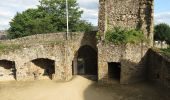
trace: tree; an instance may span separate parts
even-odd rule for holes
[[[76,25],[74,26],[76,27],[72,27],[72,31],[76,31],[80,32],[84,31],[88,32],[93,30],[93,28],[92,24],[84,20],[79,20],[81,21],[78,21]]]
[[[164,23],[162,23],[157,25],[153,28],[155,29],[154,32],[154,39],[160,41],[166,41],[169,45],[170,43],[170,26]]]
[[[45,10],[49,13],[52,14],[53,18],[52,16],[53,24],[57,27],[58,25],[58,31],[65,31],[66,29],[66,1],[64,0],[41,0],[40,3],[41,5],[39,7]],[[69,27],[71,32],[76,25],[77,27],[77,25],[80,20],[81,16],[83,12],[84,11],[81,11],[76,0],[68,0],[69,17]]]
[[[51,16],[47,13],[42,10],[38,9],[29,9],[21,13],[17,13],[13,20],[10,22],[10,26],[11,26],[8,31],[10,33],[7,35],[11,38],[15,38],[31,35],[35,34],[46,33],[54,31],[55,28],[54,27],[52,23]]]
[[[37,9],[29,9],[21,13],[17,13],[10,23],[10,27],[11,26],[8,31],[9,33],[9,37],[12,38],[16,38],[30,35],[37,34],[47,33],[58,32],[62,32],[66,31],[66,9],[65,0],[40,0],[40,4]],[[69,28],[71,32],[79,31],[83,31],[90,30],[92,26],[91,24],[87,22],[80,19],[83,12],[84,11],[81,11],[76,0],[68,0],[69,8]]]

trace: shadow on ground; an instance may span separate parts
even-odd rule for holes
[[[116,83],[113,85],[102,85],[95,82],[86,88],[84,92],[84,100],[169,100],[170,96],[170,89],[164,88],[165,87],[160,87],[155,84],[154,86],[153,83],[146,83],[146,82],[135,84],[128,85],[124,85],[116,84]]]

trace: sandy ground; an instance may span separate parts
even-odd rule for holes
[[[146,84],[144,83],[132,85],[122,85],[116,84],[112,86],[102,86],[98,84],[97,83],[87,79],[80,76],[76,76],[74,79],[68,82],[60,82],[48,80],[35,81],[29,82],[0,82],[0,100],[170,100],[170,94],[169,90],[163,89],[159,87],[156,87],[151,84]]]

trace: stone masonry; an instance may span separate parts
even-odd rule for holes
[[[99,0],[100,5],[99,10],[99,33],[102,39],[97,41],[96,36],[96,32],[82,33],[71,33],[67,41],[64,33],[43,34],[31,36],[26,37],[12,40],[8,40],[0,41],[0,43],[6,45],[13,44],[22,45],[22,48],[15,49],[10,51],[0,52],[0,81],[9,80],[31,80],[44,79],[49,78],[55,80],[70,80],[73,75],[77,74],[77,71],[81,71],[78,73],[83,73],[86,71],[80,68],[86,67],[90,67],[84,62],[88,61],[90,65],[96,65],[97,68],[90,68],[91,69],[96,69],[97,75],[96,75],[99,82],[114,83],[115,80],[123,84],[133,83],[145,80],[149,77],[152,81],[156,76],[158,82],[159,81],[164,82],[169,85],[169,77],[167,78],[169,72],[165,72],[166,76],[162,72],[166,71],[169,61],[165,60],[161,60],[163,65],[160,67],[152,60],[154,57],[158,60],[163,58],[156,54],[152,52],[148,54],[148,49],[152,46],[153,36],[153,0]],[[120,44],[122,45],[108,44],[104,43],[105,36],[105,32],[117,26],[128,28],[134,28],[141,29],[144,33],[145,37],[150,41],[148,43],[144,41],[143,43],[135,44]],[[92,57],[93,59],[90,59],[91,55],[95,55],[97,54],[97,57]],[[98,62],[97,66],[95,62],[90,62],[94,59]],[[89,73],[95,74],[88,69]],[[80,52],[81,49],[84,52]],[[95,52],[94,54],[91,52]],[[88,56],[85,55],[88,54]]]
[[[146,67],[145,65],[146,53],[148,50],[153,44],[153,0],[99,0],[100,5],[99,10],[99,23],[98,21],[99,27],[99,33],[101,37],[101,40],[99,41],[98,48],[98,68],[99,66],[98,73],[98,77],[101,82],[113,83],[112,82],[112,80],[109,75],[111,68],[109,68],[110,63],[114,63],[113,65],[112,67],[115,67],[115,64],[119,63],[122,66],[119,66],[120,73],[118,81],[122,84],[126,84],[144,80],[146,75],[145,76]],[[139,29],[143,31],[145,36],[149,41],[149,43],[145,42],[137,44],[124,44],[120,45],[108,44],[103,43],[103,42],[105,38],[105,31],[110,30],[115,27],[119,27],[130,28]]]
[[[47,70],[49,71],[53,69],[49,67],[55,66],[54,67],[54,71],[51,72],[51,74],[50,78],[56,80],[68,80],[72,78],[72,66],[74,58],[79,49],[80,48],[86,45],[90,46],[91,47],[95,50],[97,50],[96,45],[95,33],[86,34],[84,33],[72,33],[73,38],[69,40],[65,41],[65,34],[63,33],[54,33],[52,34],[45,34],[34,36],[30,36],[13,40],[1,41],[2,43],[6,44],[10,44],[15,42],[17,44],[22,44],[23,47],[18,49],[6,52],[1,53],[0,56],[0,81],[9,80],[35,80],[38,74],[39,75],[38,79],[44,79],[49,78],[45,75],[45,71]]]
[[[150,44],[152,47],[153,37],[153,11],[154,5],[153,7],[154,0],[99,0],[100,5],[99,10],[99,23],[98,21],[99,27],[99,32],[103,40],[105,35],[104,33],[108,30],[118,26],[130,28],[134,28],[141,29],[144,33],[146,37],[150,40]]]

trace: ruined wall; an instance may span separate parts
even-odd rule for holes
[[[98,72],[99,76],[99,80],[102,82],[112,83],[112,81],[108,76],[108,63],[111,62],[119,62],[121,65],[120,82],[122,84],[135,83],[133,82],[141,81],[145,79],[145,72],[146,70],[145,63],[144,63],[146,59],[145,58],[145,54],[146,52],[148,47],[144,44],[139,44],[133,45],[135,44],[118,45],[108,44],[110,45],[102,44],[98,44],[98,64],[99,68]]]
[[[54,33],[42,34],[38,34],[24,37],[20,38],[13,39],[9,40],[0,40],[0,43],[11,44],[9,43],[22,44],[30,44],[28,45],[32,44],[44,42],[53,41],[59,41],[60,42],[65,41],[65,33],[61,33],[63,32],[59,33]]]
[[[99,33],[101,37],[102,41],[99,41],[98,48],[99,52],[98,55],[99,63],[98,61],[99,69],[99,80],[103,81],[107,81],[110,82],[110,80],[108,77],[108,62],[120,62],[121,64],[121,74],[120,83],[124,84],[139,81],[145,79],[145,75],[144,73],[146,68],[143,66],[145,65],[143,60],[145,60],[145,56],[148,49],[150,47],[153,45],[153,4],[154,0],[99,0],[100,5],[99,10]],[[110,44],[112,45],[103,44],[102,42],[105,38],[105,32],[119,26],[121,27],[128,28],[132,28],[141,29],[144,33],[145,37],[149,40],[147,43],[135,44],[116,45]]]
[[[53,60],[55,60],[55,72],[56,72],[54,76],[54,77],[60,79],[63,79],[64,77],[64,73],[63,75],[64,69],[63,70],[64,63],[64,59],[65,59],[63,55],[65,54],[65,47],[62,44],[58,45],[36,45],[28,47],[27,47],[17,50],[4,54],[1,54],[0,59],[4,59],[6,60],[13,61],[15,62],[15,66],[17,71],[16,72],[16,79],[19,80],[34,80],[27,76],[30,76],[30,69],[31,65],[27,64],[29,63],[33,60],[40,58],[47,58]],[[55,77],[55,76],[59,76],[57,77]]]
[[[147,62],[148,72],[148,79],[154,82],[155,83],[159,83],[157,84],[163,85],[170,88],[170,59],[167,58],[163,56],[157,52],[154,51],[150,49],[148,52],[149,53]]]
[[[104,32],[108,30],[113,28],[114,27],[118,26],[130,28],[137,28],[142,30],[147,38],[150,40],[150,45],[153,45],[152,40],[153,42],[153,4],[154,0],[99,0],[100,4],[99,11],[99,32],[102,37],[103,40],[105,36]]]
[[[16,80],[34,80],[33,71],[37,70],[41,71],[38,73],[43,73],[44,69],[39,69],[39,67],[32,63],[33,60],[40,59],[40,58],[47,59],[51,60],[55,62],[55,72],[52,76],[52,79],[57,80],[68,80],[72,78],[72,68],[74,57],[75,57],[78,50],[81,46],[88,45],[97,50],[96,43],[95,34],[93,33],[72,33],[72,39],[70,39],[66,41],[65,38],[65,34],[60,33],[57,33],[53,34],[42,34],[31,36],[26,37],[12,40],[0,41],[5,44],[9,44],[14,43],[22,45],[22,48],[18,48],[18,49],[6,52],[1,53],[0,56],[0,60],[4,60],[11,61],[15,62],[16,74]],[[3,71],[0,65],[0,72]],[[8,77],[5,77],[5,78],[1,80],[1,77],[0,80],[1,81]],[[10,68],[9,70],[6,71],[10,71]]]

